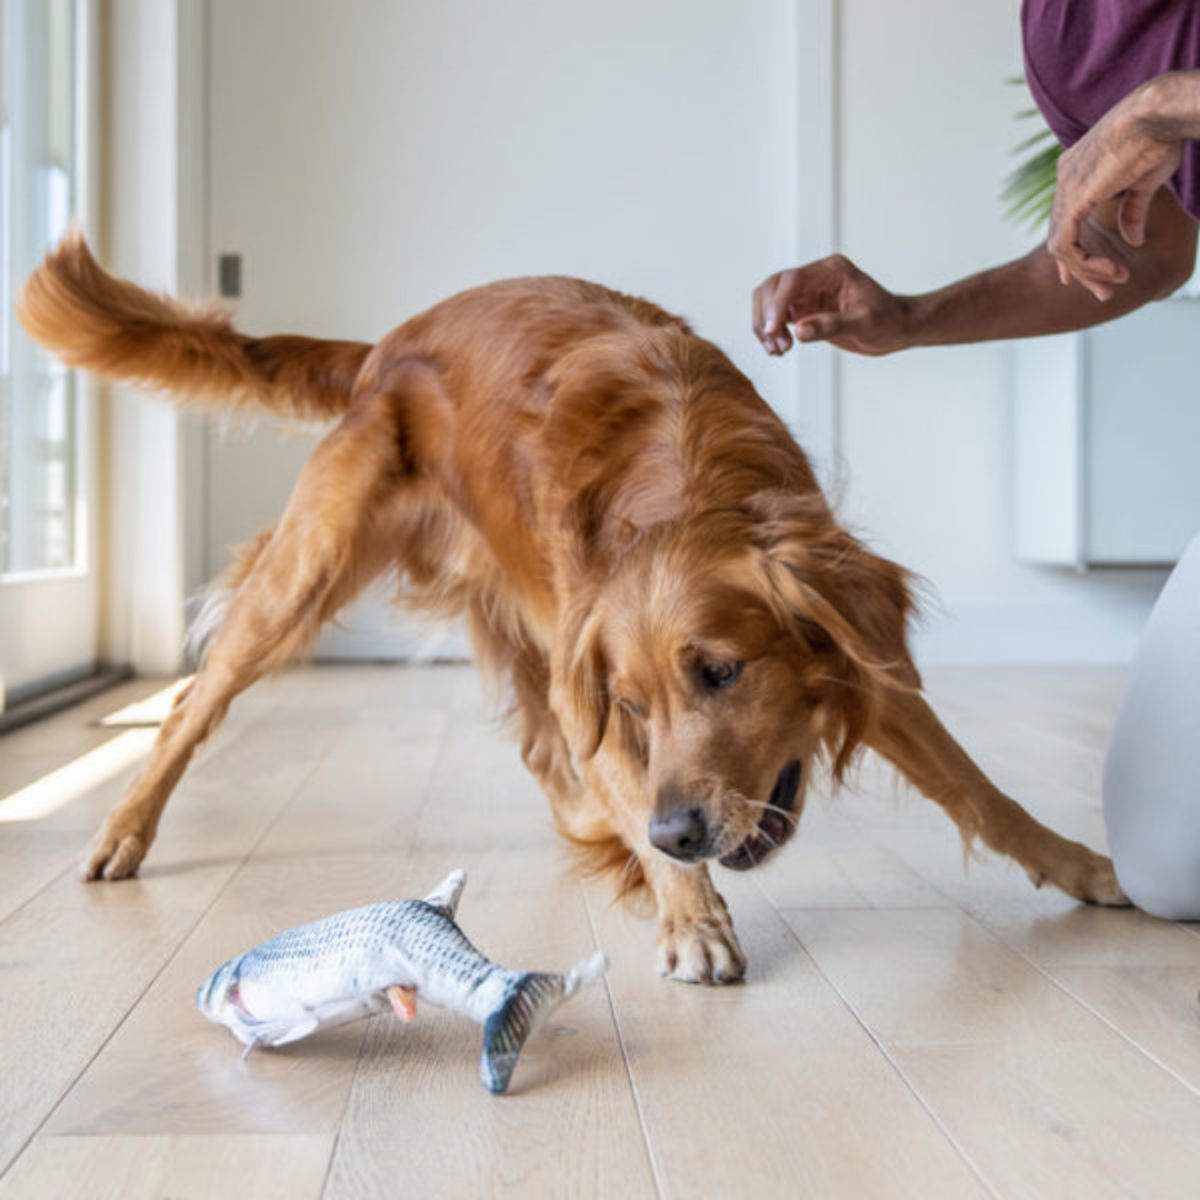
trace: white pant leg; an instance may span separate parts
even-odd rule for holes
[[[1111,853],[1119,882],[1134,903],[1157,917],[1200,921],[1200,535],[1195,536],[1169,578],[1153,610],[1134,657],[1104,766],[1103,801]]]

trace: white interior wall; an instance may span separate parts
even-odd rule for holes
[[[104,111],[103,235],[98,249],[109,268],[150,288],[195,296],[203,267],[198,236],[199,171],[203,162],[203,132],[197,120],[201,82],[194,68],[201,9],[189,0],[109,0],[103,9]],[[104,408],[105,499],[102,657],[111,663],[129,663],[142,673],[167,674],[180,668],[185,627],[186,568],[195,561],[195,538],[185,501],[196,489],[197,429],[166,399],[140,394],[123,387],[109,387]]]
[[[820,450],[830,422],[823,356],[777,361],[764,356],[750,329],[750,291],[764,274],[829,244],[829,0],[755,0],[742,8],[717,0],[616,0],[599,8],[587,0],[451,0],[439,5],[351,0],[210,0],[210,243],[212,255],[235,251],[244,259],[238,324],[253,334],[286,331],[370,339],[458,290],[515,274],[574,274],[648,297],[687,316],[751,374],[763,395]],[[233,546],[277,519],[312,441],[286,437],[263,421],[257,430],[214,431],[209,445],[206,526],[209,573],[222,568]],[[388,621],[378,592],[347,610],[319,641],[317,655],[386,657],[455,649],[404,622]],[[815,158],[815,169],[797,170],[801,145]]]
[[[643,267],[632,244],[610,258],[586,247],[568,269],[586,269],[589,254],[614,282],[643,287],[697,318],[701,331],[717,336],[818,443],[825,437],[822,391],[830,382],[828,351],[809,347],[788,367],[759,357],[741,325],[749,288],[761,273],[831,248],[837,224],[842,249],[898,290],[919,290],[1020,253],[1030,239],[1001,222],[997,193],[1021,128],[1011,119],[1020,95],[1002,81],[1020,70],[1017,0],[909,0],[798,0],[795,9],[770,8],[780,51],[771,57],[773,78],[797,48],[824,42],[830,12],[838,25],[837,61],[816,74],[798,52],[796,90],[778,89],[788,113],[741,121],[745,138],[783,163],[779,189],[750,223],[755,245],[743,278],[714,280],[704,268],[706,240],[687,230],[687,252],[669,286],[638,282]],[[923,660],[1117,659],[1127,657],[1163,576],[1155,572],[1105,572],[1084,576],[1020,565],[1012,554],[1008,347],[925,350],[877,361],[840,356],[835,420],[845,483],[845,513],[883,549],[928,577],[940,599],[918,644]],[[200,190],[177,187],[197,155],[178,143],[165,159],[145,158],[139,138],[180,136],[189,109],[173,112],[174,129],[161,127],[163,97],[177,97],[197,59],[177,30],[203,6],[110,0],[113,57],[111,263],[161,287],[186,281],[187,204]],[[163,659],[176,634],[184,561],[202,543],[193,530],[173,541],[200,505],[188,475],[188,438],[163,411],[125,396],[116,402],[109,462],[114,494],[109,583],[109,658]],[[406,281],[406,310],[505,264],[479,261],[480,226],[471,224],[472,206],[460,197],[462,237],[449,247],[446,286]],[[155,468],[169,471],[164,494],[181,487],[189,500],[182,513],[146,515],[142,503]],[[654,52],[668,58],[686,35],[686,23],[668,24]],[[157,265],[139,254],[161,224],[161,245],[174,247]],[[654,244],[684,235],[668,220],[652,229]],[[828,110],[836,115],[836,149],[819,133]],[[505,199],[487,221],[513,218],[515,200]],[[744,239],[747,231],[732,218],[718,236]],[[698,146],[704,141],[706,115],[698,112],[691,135]],[[353,316],[357,299],[351,297],[337,317]],[[679,120],[665,124],[660,137],[676,136]],[[442,156],[445,144],[432,141],[426,152]],[[554,267],[548,254],[529,269]],[[706,175],[702,187],[727,187]]]
[[[877,360],[844,355],[839,365],[840,449],[847,515],[886,553],[927,577],[938,595],[917,644],[923,661],[1117,660],[1127,658],[1164,577],[1158,571],[1098,571],[1086,575],[1019,564],[1013,554],[1009,345],[921,349]],[[923,291],[1024,253],[1035,239],[1003,221],[997,193],[1012,163],[1008,150],[1029,131],[1013,115],[1024,103],[1023,92],[1003,81],[1022,72],[1018,0],[840,0],[838,125],[839,221],[842,250],[886,286],[901,292]]]

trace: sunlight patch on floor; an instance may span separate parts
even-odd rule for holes
[[[130,767],[147,755],[157,735],[157,729],[153,727],[129,729],[60,768],[40,778],[0,800],[0,823],[7,823],[39,820],[56,812]]]
[[[166,718],[179,693],[190,683],[194,676],[188,675],[175,681],[151,695],[133,702],[103,717],[99,722],[102,727],[140,727],[161,725]]]

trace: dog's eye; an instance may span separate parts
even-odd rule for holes
[[[644,708],[640,705],[626,698],[622,698],[618,700],[619,706],[625,711],[632,716],[639,719],[644,719],[646,714]]]
[[[718,690],[728,686],[737,679],[744,665],[740,662],[705,662],[700,664],[700,674],[705,686],[713,690]]]

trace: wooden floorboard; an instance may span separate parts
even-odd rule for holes
[[[333,1140],[331,1136],[213,1135],[205,1136],[142,1136],[42,1137],[0,1182],[1,1200],[57,1200],[77,1196],[95,1200],[211,1200],[215,1197],[236,1196],[240,1200],[316,1200],[320,1195]]]
[[[594,907],[600,939],[614,960],[609,981],[658,1172],[666,1194],[680,1196],[871,1196],[910,1197],[987,1195],[967,1163],[794,938],[778,914],[749,880],[737,879],[725,890],[751,966],[745,984],[717,991],[665,984],[646,969],[653,953],[654,928],[608,907],[599,893]]]
[[[1200,930],[1130,912],[1082,908],[986,854],[968,862],[946,817],[870,759],[838,797],[814,785],[794,844],[776,863],[747,877],[718,873],[752,964],[746,984],[717,991],[664,983],[652,971],[654,929],[573,876],[540,796],[507,737],[485,719],[478,682],[469,668],[320,667],[292,671],[251,691],[184,779],[139,881],[86,888],[73,877],[75,855],[145,753],[154,708],[127,710],[121,725],[101,726],[104,715],[159,690],[165,681],[138,681],[0,741],[0,1162],[0,1197],[397,1196],[860,1197],[1191,1196],[1200,1117]],[[422,894],[456,865],[469,871],[460,918],[485,951],[507,965],[562,969],[600,945],[613,961],[608,978],[561,1010],[522,1056],[509,1096],[491,1098],[476,1080],[481,1030],[432,1007],[407,1027],[386,1016],[243,1062],[232,1037],[194,1012],[194,988],[218,963],[282,927],[385,896]],[[931,670],[928,691],[954,732],[1004,788],[1061,831],[1103,846],[1097,782],[1123,676],[1110,667]]]

